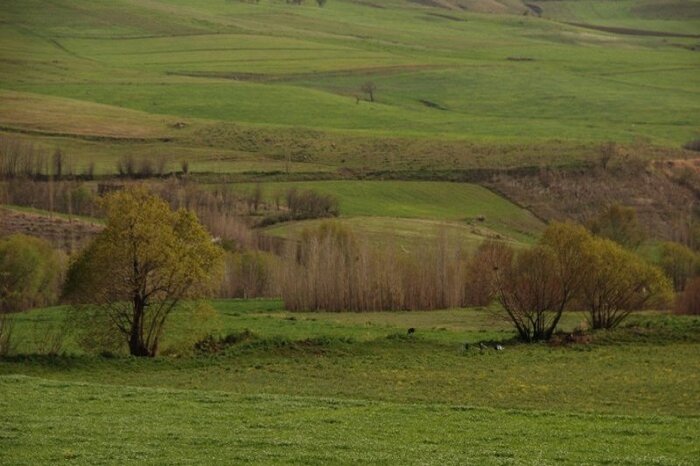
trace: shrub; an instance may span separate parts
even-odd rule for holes
[[[668,277],[672,280],[675,291],[680,292],[684,290],[688,279],[693,276],[696,272],[700,272],[700,255],[688,248],[678,243],[672,242],[664,242],[661,246],[661,250],[660,265]]]
[[[293,218],[297,220],[314,218],[333,217],[339,215],[339,205],[337,199],[330,195],[319,194],[311,190],[304,190],[300,191],[295,188],[290,188],[286,194],[286,200],[287,206]]]
[[[40,239],[19,234],[0,239],[0,311],[19,311],[35,307],[44,306],[56,303],[59,297],[61,283],[64,275],[65,261],[62,255],[53,249],[49,243]]]
[[[700,315],[700,276],[698,276],[689,281],[683,293],[678,296],[676,301],[674,310],[676,314],[681,314]]]
[[[688,142],[684,144],[683,148],[693,151],[700,151],[700,139],[695,139],[693,140]]]

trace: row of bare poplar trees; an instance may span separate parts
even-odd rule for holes
[[[291,310],[356,311],[438,309],[486,305],[491,299],[487,286],[483,286],[479,252],[475,255],[467,254],[444,234],[440,234],[435,242],[423,245],[412,254],[396,248],[378,248],[367,241],[356,237],[351,231],[336,223],[326,223],[316,230],[304,232],[298,242],[290,244],[281,263],[278,281],[285,306]]]

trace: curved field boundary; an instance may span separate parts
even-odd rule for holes
[[[617,34],[641,36],[664,37],[689,38],[700,38],[700,34],[692,34],[674,33],[659,31],[654,31],[621,27],[601,26],[584,23],[570,22],[563,22],[565,24],[588,29]]]

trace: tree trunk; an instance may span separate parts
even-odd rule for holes
[[[153,357],[155,355],[147,346],[143,340],[143,321],[145,304],[139,295],[133,298],[134,312],[129,339],[129,351],[132,356],[143,357]]]

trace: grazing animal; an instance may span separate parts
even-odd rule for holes
[[[494,347],[495,350],[498,351],[502,351],[504,349],[502,345],[498,344],[497,343]]]
[[[409,328],[407,334],[410,335],[414,334],[416,329],[414,328]]]
[[[486,349],[487,349],[487,346],[482,342],[480,342],[479,345],[479,347],[482,352]]]

